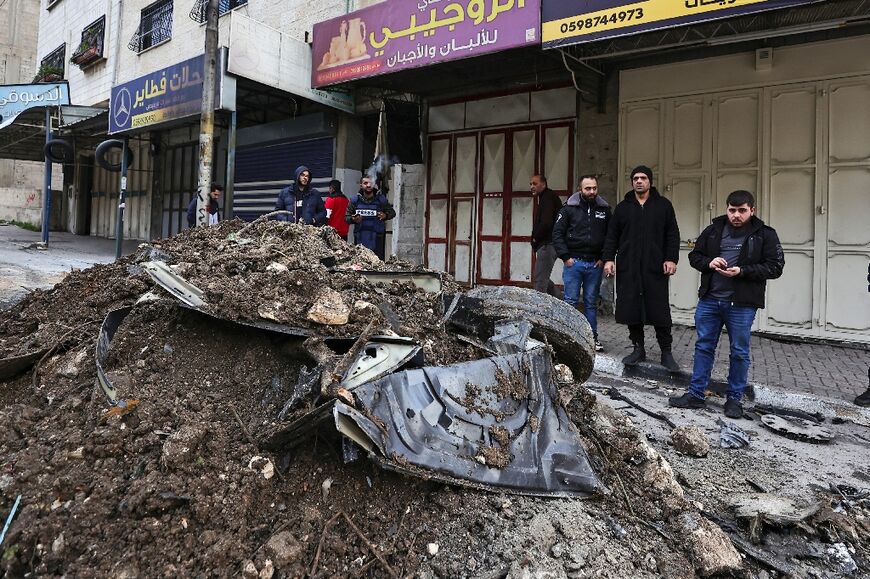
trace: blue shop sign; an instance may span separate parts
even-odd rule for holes
[[[109,134],[119,133],[134,129],[147,127],[169,121],[200,114],[202,97],[202,86],[204,74],[204,56],[199,56],[111,88],[109,114]]]
[[[26,110],[32,108],[51,106],[70,105],[68,85],[65,81],[61,83],[51,83],[4,85],[0,86],[0,129],[10,125],[16,117]]]

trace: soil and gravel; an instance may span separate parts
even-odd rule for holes
[[[265,452],[258,444],[278,424],[277,416],[302,373],[315,364],[300,337],[269,334],[231,321],[270,320],[298,327],[316,337],[355,337],[370,323],[416,339],[423,345],[427,364],[448,364],[485,355],[444,328],[441,298],[406,283],[373,284],[356,273],[360,269],[410,270],[410,264],[380,261],[365,249],[349,246],[328,231],[268,221],[249,226],[235,220],[160,240],[115,263],[72,272],[52,290],[36,291],[0,315],[0,358],[43,352],[33,368],[0,384],[0,515],[5,518],[19,494],[21,505],[0,548],[0,570],[6,577],[277,577],[326,576],[521,577],[684,577],[720,573],[774,577],[774,570],[737,554],[724,532],[701,513],[728,514],[724,490],[699,506],[700,480],[728,479],[733,460],[752,462],[750,453],[728,455],[715,447],[704,460],[672,453],[663,435],[648,440],[624,413],[616,412],[579,384],[562,384],[563,399],[605,490],[588,500],[546,499],[469,490],[384,471],[365,460],[344,464],[341,441],[328,426],[280,452]],[[844,543],[861,570],[867,570],[866,502],[829,502],[829,521],[793,533],[815,532],[820,544]],[[127,406],[111,407],[95,382],[94,350],[100,322],[108,311],[132,304],[149,290],[162,297],[136,305],[116,333],[105,366]],[[209,311],[226,322],[181,307],[140,269],[142,261],[161,257],[205,293]],[[348,323],[324,326],[306,316],[326,286],[335,291],[349,310]],[[821,552],[800,567],[817,576],[837,576],[836,557]],[[762,461],[754,465],[758,484],[770,484],[773,476]],[[504,395],[521,398],[529,394],[506,379]],[[663,455],[676,462],[676,475]],[[459,289],[447,278],[446,291]]]

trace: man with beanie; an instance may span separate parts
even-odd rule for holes
[[[327,216],[327,224],[335,229],[338,234],[346,241],[348,240],[349,225],[345,220],[346,210],[350,200],[343,194],[340,181],[334,179],[329,182],[329,194],[325,201],[325,205]]]
[[[752,194],[744,190],[731,192],[726,201],[728,213],[718,217],[701,233],[688,257],[690,264],[702,274],[698,295],[699,301],[695,311],[696,339],[693,371],[688,393],[669,399],[670,406],[681,408],[703,408],[719,339],[723,326],[727,329],[730,347],[727,400],[724,406],[724,414],[731,419],[743,417],[742,398],[747,385],[750,362],[750,334],[757,310],[765,306],[765,292],[767,280],[779,278],[783,272],[784,254],[776,231],[755,216],[755,201]]]
[[[568,200],[558,213],[553,232],[553,245],[557,255],[564,263],[563,273],[564,301],[574,307],[578,304],[581,287],[583,292],[584,314],[588,321],[593,333],[596,351],[603,351],[603,347],[599,341],[597,329],[597,310],[603,263],[601,259],[601,254],[611,216],[610,205],[598,195],[598,178],[594,175],[582,175],[578,189]]]
[[[616,207],[610,223],[602,254],[605,276],[616,276],[616,302],[615,319],[619,323],[628,325],[633,351],[622,360],[625,365],[635,365],[646,359],[644,340],[644,325],[653,325],[661,352],[661,364],[673,373],[681,370],[672,354],[672,324],[669,299],[669,279],[676,272],[679,255],[680,235],[673,205],[652,186],[653,172],[649,167],[641,165],[633,169],[630,174],[633,188]]]
[[[216,225],[220,219],[220,214],[219,199],[224,188],[219,183],[212,183],[210,189],[206,209],[208,216],[208,225]],[[198,199],[198,194],[194,194],[187,208],[187,217],[188,227],[193,228],[196,224],[196,215]]]
[[[293,222],[303,224],[320,226],[326,223],[326,208],[318,190],[310,186],[312,176],[307,166],[299,166],[296,170],[293,184],[281,190],[275,205],[275,211],[289,211],[290,215],[284,214],[276,216],[276,220]]]
[[[364,246],[373,251],[381,260],[385,260],[385,238],[386,228],[385,221],[392,219],[396,216],[396,212],[384,194],[380,192],[374,184],[374,179],[368,176],[363,176],[360,181],[360,190],[348,205],[345,215],[345,222],[355,224],[354,232],[355,244]]]
[[[559,211],[562,205],[561,200],[547,185],[547,180],[544,175],[536,174],[530,178],[530,188],[533,198],[537,198],[538,206],[533,225],[531,245],[536,257],[533,278],[534,288],[538,291],[552,295],[558,298],[559,296],[551,279],[552,271],[556,258],[556,252],[552,243],[553,228]]]

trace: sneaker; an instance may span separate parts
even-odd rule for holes
[[[738,400],[728,399],[724,406],[724,412],[725,416],[731,418],[738,419],[743,417],[743,409],[742,405]]]
[[[870,406],[870,387],[866,391],[855,398],[854,403],[859,406],[866,407]]]
[[[698,409],[705,408],[705,400],[694,396],[689,392],[686,393],[678,397],[673,397],[669,398],[669,406],[677,408]]]
[[[635,345],[633,352],[622,359],[622,363],[627,366],[632,366],[638,364],[646,359],[645,350],[644,345]]]
[[[670,351],[666,351],[661,353],[661,365],[671,372],[679,372],[681,368],[674,358]]]
[[[603,346],[598,339],[595,339],[594,343],[594,347],[596,352],[601,352],[604,350]]]

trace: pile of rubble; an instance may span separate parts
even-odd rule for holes
[[[448,277],[397,262],[382,263],[366,249],[347,245],[330,230],[275,222],[243,223],[233,220],[144,246],[132,257],[72,273],[52,290],[34,292],[0,316],[0,514],[10,523],[0,542],[0,568],[6,576],[144,577],[181,576],[516,576],[546,573],[574,577],[687,577],[734,572],[757,564],[740,556],[726,533],[687,500],[670,467],[626,417],[602,405],[580,385],[591,373],[592,338],[579,313],[562,311],[562,302],[523,304],[523,290],[490,288],[464,292]]]

